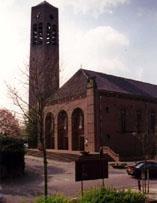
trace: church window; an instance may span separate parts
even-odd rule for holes
[[[52,14],[49,15],[49,16],[52,21],[54,18]]]
[[[43,24],[41,23],[37,23],[39,24],[35,24],[33,25],[33,29],[32,44],[35,45],[41,45],[43,41]]]
[[[56,25],[52,25],[49,23],[47,23],[46,32],[46,44],[49,45],[49,44],[56,45],[57,39],[56,40],[57,36],[57,30]]]
[[[43,27],[42,23],[39,23],[38,26],[38,44],[41,45],[43,41]]]
[[[137,132],[140,132],[141,131],[141,127],[142,115],[141,111],[137,111],[136,113],[137,125]]]
[[[34,24],[33,26],[33,30],[32,43],[34,45],[38,44],[37,43],[38,34],[37,33],[37,24]]]
[[[54,135],[54,118],[52,114],[50,113],[49,112],[46,116],[45,123],[45,140],[46,148],[51,149],[49,148],[54,149],[54,145],[55,141],[54,138],[55,140]]]
[[[50,23],[47,23],[47,26],[46,31],[47,29],[46,34],[46,43],[48,46],[51,42],[51,39],[52,27]]]
[[[150,119],[150,130],[153,132],[155,132],[155,126],[156,122],[155,113],[153,112],[151,112]]]
[[[64,150],[68,149],[68,118],[67,113],[63,110],[59,112],[58,117],[58,149],[64,149]]]
[[[121,131],[124,132],[126,131],[126,111],[127,110],[123,109],[121,111]]]
[[[52,25],[52,45],[56,45],[57,39],[56,41],[57,35],[57,29],[56,25]]]
[[[76,108],[76,110],[75,108],[72,114],[72,149],[75,150],[82,150],[80,151],[84,150],[84,145],[85,141],[84,136],[84,116],[83,112],[80,108]]]
[[[109,113],[109,107],[106,107],[106,113]]]
[[[39,20],[40,16],[40,12],[39,11],[36,15],[36,19]]]

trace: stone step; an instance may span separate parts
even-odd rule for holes
[[[63,152],[59,152],[51,150],[47,150],[47,158],[50,159],[56,160],[59,161],[63,161],[68,162],[75,161],[80,155],[80,153],[76,152],[78,153],[71,153]],[[39,149],[28,149],[27,151],[27,155],[35,156],[39,157],[43,157],[43,152],[38,150]]]
[[[75,161],[81,154],[78,150],[77,152],[75,151],[69,151],[63,150],[65,151],[61,150],[60,151],[54,150],[47,150],[47,158],[50,159],[59,161],[70,162]],[[29,155],[39,157],[43,157],[43,155],[42,151],[41,151],[37,149],[28,149],[27,151],[27,155]],[[104,153],[104,155],[108,161],[116,161],[108,154]],[[99,153],[94,153],[97,154]]]

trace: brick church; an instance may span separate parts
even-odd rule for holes
[[[30,69],[30,84],[37,84],[45,103],[43,112],[44,118],[43,128],[46,141],[46,145],[48,149],[62,151],[75,152],[82,151],[97,152],[102,145],[109,152],[124,158],[129,157],[141,156],[142,151],[149,147],[149,150],[153,155],[156,151],[156,138],[157,92],[157,85],[154,85],[142,82],[115,76],[83,69],[78,70],[62,87],[59,87],[59,38],[58,9],[45,1],[32,8],[31,25]],[[30,85],[29,92],[29,105],[35,105],[34,88]],[[34,73],[38,73],[38,77],[34,77]]]

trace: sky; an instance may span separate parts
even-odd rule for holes
[[[151,83],[157,84],[157,59],[156,55],[157,49],[157,0],[49,0],[48,2],[59,8],[59,32],[60,54],[60,83],[61,85],[73,75],[79,68],[84,68],[110,74],[140,80]],[[0,108],[7,108],[14,111],[18,110],[13,104],[12,99],[10,98],[6,84],[10,85],[18,89],[27,100],[27,89],[24,85],[24,78],[23,73],[29,65],[30,37],[31,7],[36,5],[42,1],[39,0],[0,0],[0,24],[1,28],[0,33],[0,74],[1,78],[0,83]]]

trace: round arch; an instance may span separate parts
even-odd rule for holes
[[[72,150],[81,151],[85,150],[84,149],[84,140],[85,142],[84,137],[84,114],[82,110],[83,109],[77,108],[73,110],[72,115]]]
[[[55,145],[54,147],[55,140],[54,133],[54,119],[53,114],[49,112],[50,113],[47,113],[45,120],[45,144],[47,149],[54,149]]]
[[[68,150],[68,118],[67,113],[63,110],[59,112],[58,117],[58,149],[61,149]]]

